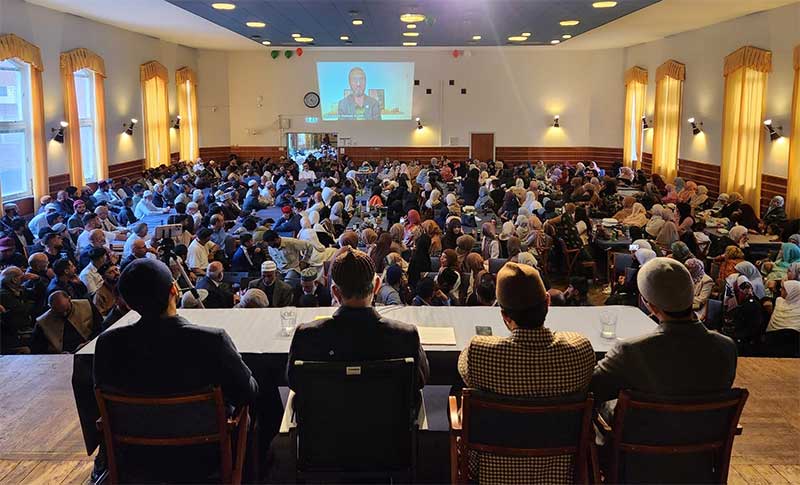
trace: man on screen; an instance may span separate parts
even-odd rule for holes
[[[352,93],[339,101],[338,106],[338,115],[340,120],[381,120],[381,110],[379,101],[365,94],[366,88],[366,75],[363,69],[356,67],[349,71],[349,83]]]

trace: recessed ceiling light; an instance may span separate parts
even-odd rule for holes
[[[356,26],[363,25],[364,21],[363,19],[353,19],[352,22],[353,25],[358,25]]]
[[[297,42],[305,43],[309,43],[314,41],[315,40],[311,37],[296,37],[294,40]]]
[[[512,42],[522,42],[527,40],[528,38],[529,37],[521,36],[511,36],[507,38],[509,39],[508,40]]]
[[[249,21],[251,22],[246,22],[247,27],[256,28],[263,28],[267,26],[264,22],[256,21]]]
[[[523,37],[527,38],[531,36],[533,34],[529,32],[524,32],[520,35]]]
[[[472,38],[473,41],[478,41],[482,39],[482,36],[480,35],[473,35]]]
[[[552,39],[550,43],[554,45],[562,43],[561,42],[561,41],[557,39],[554,39],[553,41]]]
[[[237,6],[231,3],[212,3],[212,8],[219,10],[234,10]]]
[[[617,5],[617,1],[596,1],[591,5],[595,8],[611,8],[616,6]]]
[[[402,45],[405,46],[417,46],[417,42],[403,42]]]
[[[300,33],[293,33],[292,32],[291,37],[296,38],[302,37]]]
[[[340,36],[340,40],[345,41],[346,41],[350,40],[349,36],[345,35],[341,35],[343,36]]]
[[[419,32],[403,32],[403,34],[402,35],[406,37],[417,37],[420,35]]]
[[[572,35],[568,34],[564,34],[563,36],[562,34],[562,39],[568,39],[572,38]]]
[[[265,40],[261,42],[263,43],[261,44],[266,45],[271,45],[271,41],[267,40]]]
[[[407,29],[416,29],[417,27],[417,25],[412,23],[408,24],[406,26]]]
[[[578,20],[563,20],[565,21],[560,21],[560,25],[563,26],[574,26],[579,24],[581,22]]]
[[[400,21],[407,23],[413,23],[422,22],[426,20],[426,16],[424,14],[416,13],[405,13],[400,16]]]

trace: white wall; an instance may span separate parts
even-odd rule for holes
[[[625,49],[625,68],[637,65],[648,69],[650,79],[647,96],[647,118],[653,117],[655,92],[655,71],[660,64],[671,58],[686,64],[683,107],[684,119],[681,135],[680,158],[719,165],[721,156],[722,119],[724,86],[723,71],[724,57],[740,47],[748,45],[773,51],[773,70],[769,76],[767,93],[766,118],[772,118],[776,125],[783,125],[786,134],[790,127],[793,74],[792,50],[800,41],[800,3],[784,7],[743,17],[698,30],[676,35],[669,38]],[[766,137],[764,172],[771,175],[787,177],[788,139],[772,143]],[[684,121],[693,116],[704,123],[704,134],[693,136],[690,125]],[[650,152],[652,144],[652,130],[648,130],[644,150]]]
[[[202,146],[220,145],[269,146],[283,145],[278,116],[291,117],[293,131],[338,132],[340,137],[350,137],[352,146],[438,146],[450,144],[450,137],[457,137],[459,146],[468,146],[470,132],[495,132],[497,146],[600,146],[617,147],[621,146],[624,102],[622,50],[577,52],[552,49],[493,49],[472,49],[471,55],[454,59],[447,50],[306,50],[302,57],[285,58],[282,51],[278,59],[271,59],[268,48],[261,52],[232,52],[200,51],[200,140]],[[422,118],[425,129],[419,132],[414,121],[355,122],[322,122],[306,125],[305,116],[320,116],[320,109],[307,109],[301,100],[306,92],[317,91],[316,60],[411,61],[415,62],[415,76],[422,84],[414,88],[413,113]],[[225,126],[224,113],[230,109],[229,144],[222,133]],[[554,114],[561,114],[562,130],[549,129]],[[425,88],[433,88],[433,94],[425,95]],[[227,80],[221,75],[227,63]],[[462,87],[467,89],[467,95],[459,94]],[[455,80],[455,86],[448,86],[449,79]],[[225,106],[225,92],[230,106]]]
[[[64,118],[63,99],[59,67],[60,52],[82,47],[93,51],[104,58],[107,77],[105,84],[109,163],[113,164],[144,158],[144,136],[141,122],[132,138],[122,135],[122,124],[132,118],[143,120],[138,66],[148,61],[157,60],[168,68],[170,77],[169,92],[170,113],[174,117],[177,113],[177,99],[175,95],[175,71],[185,65],[197,70],[197,50],[71,15],[25,3],[21,0],[0,0],[0,33],[13,33],[38,46],[41,50],[44,67],[43,79],[45,123],[47,133]],[[48,163],[50,176],[67,173],[66,151],[63,144],[48,142]],[[172,130],[172,152],[179,151],[179,139]]]

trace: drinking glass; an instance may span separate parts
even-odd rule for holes
[[[295,328],[296,324],[296,314],[295,309],[291,307],[288,307],[281,310],[280,314],[281,318],[281,324],[282,334],[285,336],[291,336]]]
[[[601,331],[601,337],[608,339],[612,339],[616,337],[616,333],[617,317],[616,313],[608,310],[605,310],[600,313]]]

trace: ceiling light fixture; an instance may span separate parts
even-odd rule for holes
[[[560,25],[563,26],[574,26],[579,24],[581,22],[578,20],[562,20],[564,21],[560,21]]]
[[[271,41],[267,40],[263,40],[265,41],[262,41],[262,44],[266,46],[271,45]]]
[[[314,38],[310,37],[297,37],[294,39],[296,42],[305,43],[309,43],[314,41]]]
[[[417,25],[412,23],[411,24],[407,24],[406,27],[408,29],[416,29],[417,27]]]
[[[350,40],[349,36],[345,35],[341,35],[343,36],[340,36],[340,40],[345,41],[346,41]]]
[[[617,5],[617,1],[596,1],[591,5],[595,8],[611,8],[616,6]]]
[[[473,35],[472,38],[473,41],[478,41],[482,39],[482,36],[480,35]]]
[[[406,37],[418,37],[420,34],[417,32],[403,32],[403,34],[402,35]]]
[[[553,39],[555,40],[551,40],[551,42],[549,42],[553,45],[556,45],[561,43],[561,40],[557,39]]]
[[[512,36],[508,37],[508,40],[512,42],[522,42],[527,40],[528,38],[524,36]]]
[[[402,45],[405,46],[410,47],[417,46],[417,42],[403,42]]]
[[[775,141],[781,138],[782,136],[781,132],[783,128],[782,126],[775,127],[772,120],[768,119],[763,122],[766,130],[768,131],[771,141]]]
[[[405,23],[413,23],[424,22],[426,19],[426,15],[419,13],[405,13],[400,16],[400,20]]]
[[[568,39],[572,38],[572,35],[568,34],[564,34],[563,36],[562,34],[562,39]]]
[[[531,36],[533,34],[529,32],[524,32],[520,35],[523,37],[527,37],[526,38]]]
[[[211,7],[217,10],[234,10],[236,7],[236,5],[231,3],[213,3]]]
[[[291,36],[293,38],[297,38],[303,36],[299,33],[292,33]]]
[[[247,27],[254,28],[263,28],[267,26],[264,22],[256,21],[248,21],[250,22],[246,22]]]
[[[364,21],[363,19],[353,19],[352,22],[352,24],[358,26],[363,25]]]
[[[687,121],[691,124],[692,128],[692,131],[693,135],[697,135],[703,131],[700,127],[704,125],[703,124],[702,122],[697,123],[694,117],[687,119]]]

